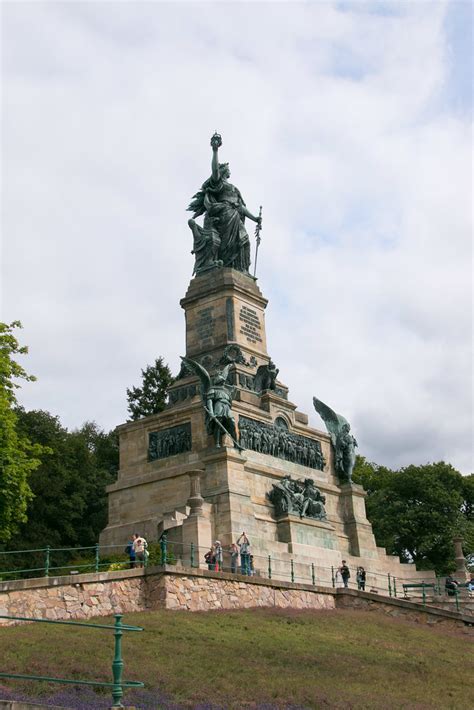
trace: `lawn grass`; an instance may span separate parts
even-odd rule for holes
[[[474,672],[472,638],[460,631],[447,632],[392,619],[374,613],[349,610],[312,612],[288,610],[261,609],[247,611],[192,613],[161,611],[125,615],[124,622],[145,627],[145,632],[124,634],[125,679],[145,681],[147,691],[142,697],[137,691],[126,691],[127,702],[135,701],[138,707],[154,708],[199,707],[246,708],[402,708],[419,709],[468,707],[473,699],[469,684]],[[38,624],[0,629],[0,653],[3,671],[102,680],[110,680],[113,642],[112,632]],[[58,686],[3,681],[8,692],[44,698],[58,692]],[[71,707],[107,707],[107,696],[91,694],[85,705],[71,703]]]

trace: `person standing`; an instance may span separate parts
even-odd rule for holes
[[[222,571],[223,559],[223,549],[220,541],[216,540],[214,544],[215,571]]]
[[[133,534],[128,542],[126,547],[125,549],[125,553],[128,554],[129,558],[129,564],[130,568],[135,568],[136,555],[134,547],[134,542],[137,536],[136,534]]]
[[[250,575],[250,542],[244,530],[236,543],[240,550],[241,574],[244,575]]]
[[[345,560],[342,560],[342,564],[340,568],[340,571],[343,583],[345,588],[348,588],[350,576],[350,571]]]
[[[238,560],[239,552],[239,548],[236,543],[232,543],[229,547],[230,560],[231,564],[231,573],[236,573],[237,569]]]
[[[133,543],[133,547],[135,552],[136,559],[140,567],[144,566],[145,559],[148,545],[144,537],[142,537],[136,534],[135,539]]]
[[[210,570],[210,571],[215,569],[215,561],[214,548],[212,545],[209,550],[204,556],[205,561],[208,566],[208,570]]]
[[[364,591],[365,589],[366,577],[366,573],[364,567],[360,566],[357,568],[356,579],[358,587],[359,590]]]

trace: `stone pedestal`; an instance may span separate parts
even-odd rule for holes
[[[372,558],[378,558],[378,553],[376,543],[372,530],[372,527],[366,516],[365,503],[365,498],[366,494],[364,490],[361,486],[351,483],[347,483],[340,486],[340,505],[342,516],[344,531],[349,540],[349,551],[351,555]]]
[[[204,501],[201,495],[200,480],[204,470],[196,469],[188,472],[190,479],[190,496],[187,502],[190,509],[189,516],[182,522],[182,535],[181,539],[182,547],[182,560],[184,564],[192,565],[197,567],[206,568],[204,560],[205,550],[211,549],[212,541],[212,531],[211,518],[212,506]],[[191,553],[191,544],[194,548],[193,555]]]
[[[278,541],[288,543],[288,552],[298,552],[303,553],[302,545],[311,548],[323,548],[335,550],[339,550],[338,539],[334,526],[326,521],[321,521],[308,518],[303,518],[293,515],[287,515],[276,520]],[[305,552],[311,554],[311,550],[309,549]]]
[[[181,305],[185,311],[186,321],[186,353],[189,358],[197,359],[203,355],[211,355],[222,352],[228,346],[234,344],[240,346],[247,360],[251,356],[268,361],[264,317],[264,310],[268,302],[262,295],[255,279],[231,268],[221,268],[212,270],[196,277],[192,280],[185,297],[181,301]]]
[[[225,437],[223,448],[217,449],[206,428],[198,378],[184,370],[169,389],[169,403],[163,412],[119,427],[120,445],[120,469],[117,481],[109,487],[109,522],[99,541],[104,545],[117,544],[123,549],[132,532],[144,533],[151,543],[165,529],[178,563],[189,564],[191,542],[194,547],[194,564],[204,567],[204,554],[217,538],[225,549],[245,531],[249,538],[256,571],[266,570],[270,555],[274,579],[288,579],[289,572],[299,579],[307,579],[313,566],[318,566],[321,579],[331,580],[331,569],[346,559],[352,570],[360,563],[373,573],[386,575],[389,571],[400,580],[415,573],[412,566],[403,565],[376,546],[371,526],[366,517],[363,488],[349,484],[340,486],[334,470],[334,458],[329,435],[308,425],[308,417],[288,400],[288,388],[278,380],[275,389],[259,392],[258,368],[269,364],[264,314],[267,303],[253,277],[228,268],[217,268],[193,278],[181,303],[186,317],[186,356],[198,361],[211,375],[229,364],[228,382],[236,387],[232,408],[238,430],[244,433],[244,452],[232,447],[230,437]],[[290,515],[276,520],[274,507],[268,497],[274,483],[287,476],[303,485],[309,478],[325,498],[326,522]]]
[[[464,541],[462,537],[454,537],[453,542],[455,550],[456,571],[453,576],[463,585],[470,577],[466,564],[466,560],[463,552],[462,545]]]

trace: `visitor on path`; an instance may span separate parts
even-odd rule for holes
[[[466,585],[469,593],[469,595],[471,598],[474,594],[474,574],[471,573],[470,581],[469,579]]]
[[[130,568],[135,568],[136,554],[134,548],[134,542],[137,536],[136,534],[133,534],[130,540],[129,540],[125,549],[125,553],[129,556],[129,564]]]
[[[254,576],[256,572],[255,573],[254,562],[254,558],[253,554],[249,554],[249,574],[252,576]]]
[[[230,555],[231,571],[231,573],[236,573],[237,569],[239,553],[239,548],[236,543],[231,543],[228,550]]]
[[[133,544],[133,548],[135,552],[136,559],[139,567],[143,567],[146,561],[148,544],[145,538],[135,534],[135,538]]]
[[[356,577],[357,585],[359,590],[364,591],[365,589],[366,577],[366,573],[364,567],[360,566],[357,569]]]
[[[208,570],[214,570],[215,566],[215,561],[214,548],[212,545],[208,552],[204,555],[205,562],[206,562],[208,566]]]
[[[244,530],[241,535],[238,539],[236,543],[240,550],[241,574],[244,575],[250,575],[250,542]]]
[[[216,540],[214,544],[215,571],[222,571],[223,559],[223,549],[220,541]]]
[[[350,575],[350,571],[347,565],[345,560],[342,560],[342,564],[340,568],[341,575],[343,582],[344,587],[348,589]]]
[[[446,577],[445,586],[445,590],[448,596],[455,596],[458,590],[459,584],[457,580],[455,579],[450,575]]]

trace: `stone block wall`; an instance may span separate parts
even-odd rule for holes
[[[333,592],[308,590],[304,585],[283,585],[270,581],[261,583],[250,581],[245,582],[223,575],[219,578],[213,578],[204,573],[190,575],[172,574],[151,583],[148,595],[149,603],[152,608],[163,606],[168,609],[191,611],[225,610],[260,607],[271,607],[305,609],[335,609],[335,604]]]
[[[336,589],[272,580],[263,580],[201,570],[181,570],[169,566],[164,569],[160,567],[55,578],[20,580],[0,583],[0,614],[57,620],[89,619],[95,617],[160,609],[191,611],[207,611],[270,607],[321,610],[332,610],[336,608],[347,608],[378,611],[393,617],[402,617],[414,622],[437,626],[441,624],[447,627],[461,627],[468,633],[474,633],[474,617],[465,612],[461,614],[433,607],[424,607],[419,603],[352,590]],[[16,623],[0,619],[0,624]]]
[[[20,580],[17,584],[9,581],[7,589],[2,589],[6,584],[0,584],[0,614],[57,620],[88,619],[99,616],[105,616],[117,613],[129,613],[145,610],[144,581],[143,575],[119,579],[107,579],[106,574],[94,575],[90,574],[74,577],[73,583],[68,576],[63,583],[50,584],[62,578],[39,580]]]

